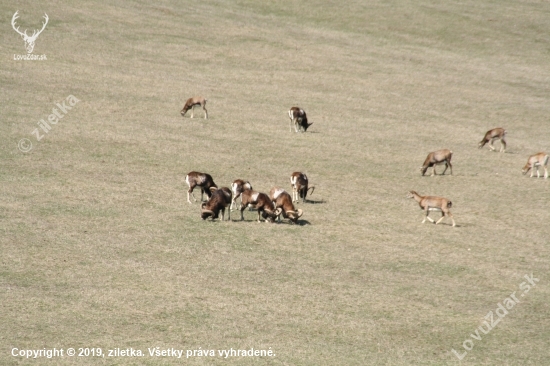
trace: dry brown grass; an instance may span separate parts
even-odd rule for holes
[[[542,1],[489,1],[435,2],[431,1],[269,2],[115,2],[22,2],[0,5],[6,28],[15,10],[21,11],[21,24],[30,29],[46,11],[51,21],[36,42],[35,54],[47,53],[47,62],[12,61],[12,54],[24,53],[23,42],[9,27],[0,35],[3,59],[0,74],[0,96],[3,107],[0,153],[1,330],[0,364],[51,364],[45,359],[27,361],[9,356],[13,347],[29,349],[81,347],[124,348],[172,347],[179,349],[273,349],[274,358],[192,358],[186,364],[377,365],[458,364],[450,349],[459,350],[489,312],[520,286],[524,275],[533,273],[541,281],[461,362],[467,365],[543,365],[550,357],[548,211],[550,181],[523,177],[520,170],[531,153],[550,150],[549,4]],[[245,212],[246,222],[202,222],[197,204],[187,204],[184,177],[191,170],[209,172],[220,186],[243,177],[264,193],[276,184],[289,189],[289,173],[304,170],[316,186],[300,225],[254,223],[255,212]],[[424,224],[417,204],[405,195],[410,190],[451,198],[457,226]],[[421,177],[418,169],[428,152],[443,148],[453,149],[454,176]],[[30,133],[69,93],[82,100],[39,142]],[[181,359],[150,358],[56,359],[55,364],[182,364]],[[477,149],[477,143],[488,129],[501,126],[508,130],[508,151],[504,155]],[[304,107],[313,125],[306,134],[289,133],[286,112],[292,104]],[[179,116],[184,100],[193,95],[206,95],[209,120]],[[22,137],[33,140],[33,151],[23,155],[16,147]]]

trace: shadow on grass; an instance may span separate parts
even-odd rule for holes
[[[323,204],[327,202],[324,200],[314,200],[306,199],[305,204]]]
[[[278,224],[291,225],[303,226],[306,225],[311,225],[311,223],[309,221],[305,220],[300,220],[300,219],[295,223],[294,223],[288,219],[284,219],[284,218],[280,221],[282,222],[277,222]]]

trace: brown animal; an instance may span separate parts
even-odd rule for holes
[[[278,217],[279,222],[281,213],[284,218],[288,218],[292,223],[296,224],[298,219],[303,215],[303,211],[300,209],[296,210],[292,202],[292,198],[283,188],[273,187],[270,191],[270,198],[273,202],[276,210],[280,210]]]
[[[488,141],[489,143],[489,147],[493,152],[495,149],[493,143],[496,139],[500,139],[501,145],[500,152],[505,152],[506,148],[506,143],[505,138],[507,131],[503,128],[494,128],[494,129],[487,131],[484,137],[479,143],[479,148],[482,148]]]
[[[241,179],[236,179],[231,185],[231,189],[233,194],[233,198],[230,209],[232,209],[234,205],[235,209],[237,209],[237,205],[236,201],[238,197],[240,197],[242,193],[245,189],[249,189],[251,190],[253,189],[250,183]]]
[[[268,196],[264,193],[257,192],[250,189],[245,189],[241,194],[241,220],[244,220],[243,210],[250,205],[256,208],[258,213],[258,222],[261,222],[260,215],[264,218],[266,222],[274,222],[275,218],[280,214],[280,210],[278,213],[276,210],[273,203]]]
[[[231,204],[232,200],[232,194],[230,189],[226,187],[223,187],[214,191],[210,198],[207,202],[202,203],[201,208],[201,218],[204,220],[211,216],[213,220],[219,218],[219,213],[221,210],[222,218],[222,222],[224,219],[225,209]],[[228,219],[230,222],[230,211],[228,208]]]
[[[314,192],[315,186],[309,186],[308,188],[309,182],[307,176],[301,172],[293,172],[291,175],[290,180],[293,191],[292,194],[292,202],[298,202],[300,197],[305,204],[307,195],[309,190],[311,190],[311,194]]]
[[[445,169],[441,175],[444,175],[447,169],[450,168],[452,176],[452,169],[451,160],[453,152],[448,149],[442,149],[429,153],[423,165],[420,169],[422,176],[424,176],[426,172],[429,167],[433,167],[431,176],[436,175],[436,165],[445,164]]]
[[[434,224],[440,223],[447,214],[451,218],[453,227],[456,226],[453,216],[450,211],[450,209],[452,206],[452,202],[446,198],[433,196],[420,196],[416,191],[410,191],[409,197],[414,199],[419,203],[420,208],[424,210],[426,215],[422,223],[424,223],[427,218],[430,222],[434,223],[433,219],[429,217],[429,211],[438,211],[442,213],[442,217]]]
[[[205,192],[209,200],[213,192],[216,191],[218,188],[214,182],[211,175],[194,171],[192,171],[186,175],[185,181],[189,187],[187,194],[187,199],[189,203],[191,203],[190,198],[191,194],[196,202],[197,201],[193,193],[194,188],[198,185],[201,189],[201,203],[203,199],[203,195]]]
[[[192,110],[191,117],[192,118],[194,118],[194,110],[195,106],[200,105],[204,111],[204,118],[207,119],[208,117],[208,113],[205,107],[205,106],[207,99],[204,98],[200,96],[196,96],[196,97],[189,98],[186,102],[183,108],[180,113],[183,117],[190,108]]]
[[[307,130],[313,123],[308,123],[306,112],[302,108],[296,107],[291,107],[288,113],[290,120],[290,132],[292,132],[292,127],[293,123],[296,132],[303,131],[301,132],[306,132]]]
[[[540,176],[539,171],[539,167],[543,167],[545,172],[543,177],[547,180],[548,176],[547,164],[549,159],[549,155],[543,152],[538,153],[533,155],[529,157],[527,162],[521,172],[525,175],[531,169],[531,173],[530,177],[533,177],[534,170],[536,169],[538,179]]]

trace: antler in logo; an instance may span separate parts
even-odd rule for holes
[[[19,18],[18,11],[13,15],[11,23],[13,28],[16,32],[20,34],[25,42],[25,47],[29,55],[34,50],[35,42],[40,33],[44,30],[47,24],[49,19],[46,12],[44,16],[45,21],[41,30],[40,31],[34,30],[32,36],[28,36],[26,33],[27,30],[24,32],[19,31],[19,27],[16,28],[15,21]]]

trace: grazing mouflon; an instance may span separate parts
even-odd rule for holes
[[[212,192],[218,189],[217,185],[214,182],[211,175],[194,171],[188,173],[185,179],[186,182],[189,187],[187,194],[187,199],[190,204],[190,195],[192,195],[194,200],[197,201],[194,195],[193,196],[193,191],[196,186],[199,186],[201,190],[201,201],[202,203],[204,193],[207,195],[208,199],[211,197]]]
[[[301,131],[306,132],[307,130],[313,123],[308,123],[306,112],[302,108],[296,107],[291,107],[288,113],[290,120],[290,132],[292,132],[292,125],[294,124],[295,133]]]
[[[233,209],[233,207],[238,210],[236,200],[240,197],[242,193],[245,189],[249,189],[251,190],[253,189],[250,183],[241,179],[237,179],[231,184],[231,188],[233,195],[233,197],[230,209]]]
[[[309,190],[311,190],[310,194],[314,194],[313,193],[315,186],[309,186],[309,182],[307,177],[305,173],[299,172],[293,172],[291,175],[290,180],[293,191],[292,194],[292,202],[298,202],[300,197],[305,204],[307,195]]]
[[[245,189],[241,194],[241,220],[244,220],[244,216],[243,213],[246,207],[250,205],[257,209],[258,217],[258,222],[261,222],[260,215],[267,221],[265,222],[273,222],[280,212],[277,212],[273,203],[270,199],[269,196],[264,193],[259,192],[249,189]]]
[[[210,198],[207,202],[202,203],[201,208],[201,218],[204,220],[211,216],[213,220],[218,218],[221,210],[222,222],[224,219],[225,209],[231,204],[232,200],[232,194],[230,189],[226,187],[223,187],[219,189],[214,191],[213,192]],[[230,220],[230,209],[228,209],[228,220]]]
[[[294,207],[290,194],[283,189],[277,187],[273,187],[270,191],[270,198],[273,202],[276,210],[280,210],[280,214],[282,214],[284,218],[288,218],[292,223],[297,223],[297,220],[303,215],[303,211]],[[280,215],[278,215],[278,219],[280,222]]]

